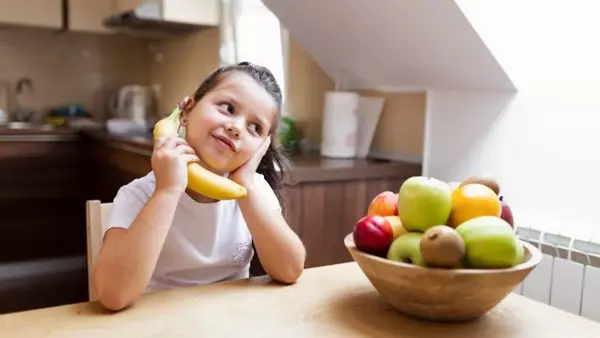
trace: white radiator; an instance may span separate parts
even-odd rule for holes
[[[543,254],[543,260],[514,291],[524,296],[581,316],[600,322],[600,245],[595,243],[529,229],[518,228],[517,233],[520,238],[540,248]]]

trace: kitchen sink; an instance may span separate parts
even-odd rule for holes
[[[54,129],[54,126],[47,124],[33,123],[29,122],[11,121],[13,122],[9,122],[5,125],[0,126],[0,128],[6,129],[31,130],[50,130]]]

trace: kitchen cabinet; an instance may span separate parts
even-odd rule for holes
[[[114,0],[112,7],[112,14],[116,15],[135,10],[146,13],[160,13],[160,19],[172,23],[181,23],[186,24],[215,26],[219,24],[220,20],[220,0],[163,0],[153,1],[131,0]]]
[[[0,24],[17,25],[29,26],[47,28],[61,29],[63,25],[63,9],[62,0],[0,0]],[[90,3],[93,1],[87,1]]]
[[[105,27],[104,22],[111,14],[112,16],[114,10],[113,1],[105,0],[100,1],[80,0],[67,0],[68,10],[68,25],[70,31],[97,33],[113,33],[115,30]]]
[[[220,5],[218,0],[163,0],[163,18],[168,21],[202,25],[219,25],[220,19]]]
[[[86,200],[99,200],[104,203],[112,202],[119,188],[135,179],[145,175],[151,170],[151,150],[147,150],[120,142],[102,138],[88,137],[86,134],[84,138],[86,172],[92,177],[97,179],[89,181],[85,191],[85,196]]]
[[[73,255],[85,253],[86,244],[85,223],[85,202],[82,195],[83,181],[80,143],[75,132],[56,133],[36,131],[32,133],[16,130],[12,133],[3,129],[0,133],[0,213],[1,217],[0,228],[0,264],[4,263]]]
[[[396,177],[367,179],[358,179],[343,181],[317,182],[300,183],[287,188],[287,207],[286,218],[290,226],[301,238],[307,251],[306,266],[308,268],[348,262],[353,260],[342,242],[344,237],[353,231],[353,227],[359,219],[365,215],[369,204],[374,197],[379,193],[386,190],[397,191],[406,177],[403,173]]]

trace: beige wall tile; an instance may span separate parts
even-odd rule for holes
[[[101,117],[106,116],[106,92],[121,85],[136,84],[148,84],[150,77],[148,72],[150,60],[144,41],[124,36],[119,36],[70,32],[58,34],[48,29],[20,28],[0,28],[0,82],[9,83],[11,93],[9,104],[12,110],[15,106],[14,93],[16,83],[20,77],[30,77],[34,84],[34,93],[27,96],[25,104],[37,110],[46,110],[58,105],[76,102],[81,103],[96,116]]]
[[[334,82],[319,66],[305,50],[292,38],[290,38],[289,48],[288,81],[288,103],[286,108],[297,120],[302,135],[308,137],[317,141],[321,141],[321,132],[325,93],[334,89]]]
[[[211,28],[192,35],[163,40],[153,43],[150,48],[153,54],[150,69],[151,84],[160,85],[160,93],[158,109],[158,114],[162,116],[168,115],[179,101],[185,96],[193,93],[206,76],[219,67],[220,61],[219,55],[220,41],[220,33],[219,28]]]
[[[390,92],[385,92],[373,90],[360,90],[360,95],[375,97],[385,97],[386,99],[375,133],[372,144],[372,149],[380,151],[391,152],[414,155],[422,155],[423,149],[425,122],[426,92],[410,92],[406,93]]]
[[[58,35],[49,30],[26,28],[1,28],[0,33],[0,82],[10,83],[12,95],[16,82],[20,77],[29,76],[34,82],[34,95],[25,97],[34,109],[47,109],[64,103],[79,102],[99,117],[107,117],[105,104],[108,92],[122,85],[135,84],[158,85],[160,92],[157,108],[157,115],[166,116],[183,96],[191,94],[205,77],[219,66],[220,32],[218,28],[207,29],[191,35],[151,42],[147,40],[119,35],[76,33],[71,32]],[[321,138],[322,118],[325,93],[334,89],[334,82],[293,38],[290,38],[287,110],[297,119],[301,134],[319,142]],[[423,143],[426,93],[388,93],[362,89],[361,95],[386,97],[387,101],[380,119],[373,142],[373,149],[417,155],[422,155]],[[14,109],[14,98],[11,94],[9,105]]]

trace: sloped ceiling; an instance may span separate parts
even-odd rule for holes
[[[307,50],[321,67],[334,79],[342,78],[346,87],[387,89],[416,88],[443,89],[514,89],[514,85],[453,0],[262,0],[288,30],[295,40]]]

